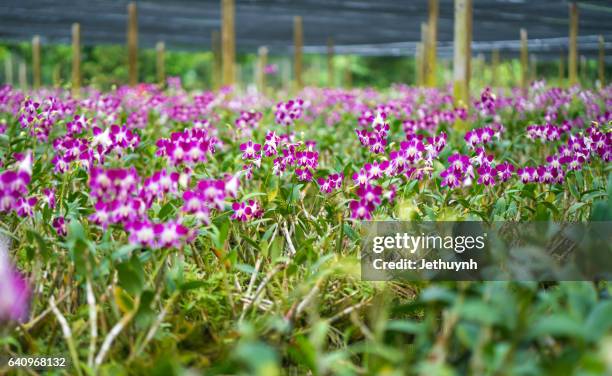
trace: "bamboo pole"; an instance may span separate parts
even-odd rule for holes
[[[472,75],[472,52],[471,45],[473,38],[473,0],[468,0],[467,15],[467,27],[466,27],[468,35],[467,56],[467,68],[466,87],[469,99],[470,86]]]
[[[454,88],[453,92],[456,106],[466,106],[469,100],[468,81],[468,60],[470,53],[470,45],[468,29],[468,19],[470,12],[468,9],[472,4],[471,0],[454,0],[454,41],[453,74]]]
[[[157,80],[159,84],[163,86],[165,83],[166,77],[165,79],[166,74],[165,69],[165,44],[162,40],[156,43],[156,68]]]
[[[267,65],[268,52],[268,48],[264,46],[258,48],[258,53],[257,76],[257,81],[258,87],[260,92],[264,94],[266,93],[266,76],[265,69]]]
[[[420,55],[421,59],[420,65],[421,69],[420,75],[421,79],[420,85],[424,87],[427,83],[427,73],[429,69],[427,66],[428,62],[427,56],[428,58],[429,44],[429,35],[428,26],[426,22],[421,22],[421,36],[422,54]]]
[[[128,4],[128,19],[127,34],[128,56],[128,70],[129,86],[135,86],[138,82],[138,42],[137,8],[136,3],[132,2]]]
[[[493,49],[491,57],[491,66],[492,82],[492,86],[495,87],[499,86],[499,71],[500,57],[500,53],[499,49]]]
[[[598,66],[598,76],[600,87],[604,87],[605,85],[605,43],[604,38],[601,34],[599,37],[599,43]]]
[[[527,95],[528,89],[529,74],[528,69],[528,39],[527,31],[523,28],[521,28],[520,31],[521,47],[520,51],[521,73],[521,87],[524,95]]]
[[[212,71],[213,69],[212,85],[215,90],[219,89],[223,80],[222,73],[222,67],[221,44],[221,39],[220,34],[218,30],[213,30],[211,34],[211,48],[213,56],[213,64]]]
[[[437,24],[439,13],[439,0],[428,0],[428,8],[429,14],[427,30],[428,34],[427,43],[428,41],[427,53],[426,76],[426,85],[429,87],[436,87],[436,82],[437,48]]]
[[[81,42],[80,31],[80,23],[73,23],[71,32],[72,34],[72,77],[71,81],[72,89],[72,94],[74,97],[78,97],[80,93],[81,79],[80,62],[81,64],[81,51],[80,46]]]
[[[5,82],[10,85],[13,85],[14,78],[13,77],[13,61],[12,56],[9,52],[5,60]]]
[[[37,35],[35,35],[32,40],[32,69],[33,79],[32,81],[34,89],[39,89],[41,85],[41,64],[40,41],[40,37]]]
[[[303,25],[301,16],[294,16],[294,70],[296,90],[300,90],[303,86],[302,67],[302,61],[303,53],[302,55],[303,43]]]
[[[578,8],[576,3],[572,2],[569,6],[570,19],[569,42],[569,55],[568,59],[569,73],[569,82],[570,86],[575,85],[577,82],[578,76],[577,78],[578,50],[577,46],[578,26]]]
[[[418,86],[422,86],[423,82],[423,76],[422,78],[423,68],[423,57],[422,59],[423,53],[423,44],[419,41],[416,45],[415,60],[415,85]]]
[[[224,86],[233,85],[235,81],[236,70],[235,65],[235,5],[234,0],[222,0],[222,23],[221,38],[222,60],[222,83]]]
[[[61,85],[61,65],[60,63],[56,63],[53,68],[52,75],[52,80],[54,88],[59,88]]]
[[[20,88],[23,90],[27,90],[28,86],[27,75],[27,67],[25,61],[21,61],[19,65],[19,73],[18,71],[19,76],[19,80]]]
[[[329,87],[333,87],[335,82],[334,71],[334,45],[333,38],[329,37],[327,41],[327,86]]]

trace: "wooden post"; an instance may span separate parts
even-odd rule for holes
[[[32,83],[35,90],[40,88],[41,84],[41,80],[40,45],[40,37],[37,35],[32,38],[32,70],[33,78]]]
[[[437,41],[437,24],[439,12],[439,0],[428,0],[428,6],[429,16],[427,29],[428,33],[427,42],[428,42],[427,51],[426,78],[426,85],[429,87],[436,87],[436,77]]]
[[[128,68],[129,86],[135,86],[138,82],[138,68],[137,64],[138,44],[138,36],[137,13],[137,8],[135,2],[128,3],[128,22],[127,33],[128,55]]]
[[[80,35],[80,23],[73,23],[72,28],[72,90],[72,94],[74,97],[78,97],[80,92],[81,81],[80,62],[81,64]]]
[[[234,0],[222,0],[222,27],[221,36],[222,40],[221,44],[222,52],[222,64],[223,78],[222,83],[224,86],[233,85],[235,82],[235,5]]]
[[[420,87],[423,83],[422,72],[423,74],[423,45],[420,41],[416,44],[415,61],[415,85]]]
[[[421,24],[421,40],[422,50],[420,68],[421,66],[421,71],[420,75],[421,77],[421,81],[420,85],[427,85],[427,74],[428,70],[429,70],[427,66],[428,62],[429,40],[429,34],[428,27],[427,23],[423,22]]]
[[[296,89],[299,90],[303,87],[302,68],[302,59],[303,37],[303,33],[302,16],[294,16],[294,72]]]
[[[521,86],[523,93],[523,95],[527,95],[528,89],[529,80],[528,63],[528,52],[527,31],[523,28],[521,28],[520,31],[521,47],[520,51],[521,73]]]
[[[599,43],[598,66],[598,76],[600,87],[605,87],[605,43],[604,38],[601,34],[599,37]]]
[[[266,76],[265,69],[267,65],[268,49],[264,46],[258,48],[258,56],[257,73],[256,71],[258,88],[260,93],[265,94],[266,92]]]
[[[163,86],[165,83],[165,44],[162,40],[156,43],[156,66],[157,80],[159,84]]]
[[[19,65],[19,80],[20,88],[23,90],[27,90],[28,86],[27,75],[27,67],[25,61],[21,61]]]
[[[468,29],[468,17],[471,12],[467,9],[472,6],[472,0],[454,0],[454,51],[453,70],[454,91],[455,104],[458,106],[467,106],[469,100],[468,79],[468,60],[470,53],[470,43]]]
[[[578,54],[577,42],[578,30],[578,8],[576,3],[573,2],[569,4],[570,21],[569,32],[569,55],[568,59],[569,73],[569,82],[570,86],[577,84]]]
[[[12,56],[9,52],[5,60],[5,82],[10,85],[13,85],[13,65]]]
[[[213,77],[211,82],[214,89],[216,90],[220,87],[223,80],[222,73],[222,66],[221,45],[221,41],[220,34],[218,30],[213,30],[211,34],[211,48],[213,56],[213,62],[212,73]]]
[[[328,74],[327,82],[327,86],[329,87],[333,87],[335,82],[334,71],[334,45],[333,38],[329,37],[327,41],[327,76]]]
[[[473,0],[468,0],[469,5],[467,8],[467,27],[466,27],[468,35],[467,56],[467,72],[466,85],[468,96],[468,100],[469,98],[470,85],[472,74],[472,51],[471,46],[473,38]]]
[[[491,66],[492,82],[492,86],[495,87],[499,86],[499,74],[498,69],[499,71],[500,57],[500,53],[499,49],[494,49],[492,50],[491,61]]]

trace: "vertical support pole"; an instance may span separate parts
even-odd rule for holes
[[[422,86],[423,82],[423,78],[422,76],[423,70],[423,45],[420,41],[416,44],[415,61],[415,85],[418,86]]]
[[[222,73],[222,66],[221,43],[221,38],[220,34],[218,30],[213,30],[211,34],[211,46],[213,57],[212,77],[211,84],[215,90],[219,89],[223,80]]]
[[[258,53],[257,76],[257,82],[260,93],[265,94],[266,92],[266,76],[265,69],[267,65],[268,51],[267,47],[263,46],[258,48]]]
[[[294,16],[294,72],[296,89],[299,90],[303,87],[302,68],[302,59],[303,37],[303,31],[302,16]]]
[[[569,83],[571,87],[577,83],[578,57],[577,39],[578,33],[578,8],[576,3],[573,2],[569,4],[570,22],[569,29],[569,55],[568,59],[569,73]]]
[[[601,34],[599,37],[599,43],[598,66],[598,77],[599,83],[601,88],[605,87],[605,43],[604,38]]]
[[[5,60],[5,80],[7,84],[12,85],[13,85],[13,61],[12,56],[9,52]]]
[[[162,40],[156,43],[156,66],[157,80],[159,84],[163,86],[165,83],[165,74],[166,76],[165,69],[165,44]]]
[[[39,89],[41,85],[41,65],[40,42],[40,37],[37,35],[32,38],[32,69],[33,79],[32,81],[34,89]]]
[[[27,90],[28,86],[27,75],[27,67],[25,61],[22,60],[19,65],[19,73],[18,71],[19,76],[19,80],[20,88],[23,90]]]
[[[523,95],[527,95],[528,89],[529,74],[528,69],[528,46],[527,37],[528,39],[527,31],[523,28],[521,28],[520,31],[521,47],[520,52],[521,74],[521,86],[523,93]]]
[[[471,0],[454,0],[454,41],[453,74],[454,88],[453,92],[456,106],[466,106],[469,100],[468,81],[468,58],[470,54],[470,45],[468,29],[468,19],[470,12],[468,9],[472,4]]]
[[[135,2],[128,3],[128,22],[127,33],[128,55],[128,68],[129,86],[135,86],[138,82],[138,68],[137,64],[138,42],[137,8]]]
[[[335,82],[334,71],[334,45],[333,38],[329,37],[327,41],[327,86],[329,87],[333,87]]]
[[[81,42],[80,33],[80,23],[73,23],[71,33],[72,31],[72,79],[71,77],[72,85],[72,94],[74,97],[78,97],[80,92],[81,80],[80,64],[81,62],[81,51],[80,46]]]
[[[500,57],[500,53],[499,49],[494,49],[492,50],[491,61],[492,86],[495,87],[499,86],[499,74],[498,69],[499,71]]]
[[[466,27],[468,35],[467,48],[467,75],[466,82],[467,82],[466,86],[468,95],[468,100],[469,98],[470,85],[472,74],[472,51],[471,46],[473,38],[473,0],[468,0],[467,15],[467,27]]]
[[[222,64],[223,78],[222,83],[224,86],[233,85],[235,82],[235,4],[234,0],[222,0],[222,25],[221,36],[222,40],[221,44],[222,52]]]
[[[428,9],[429,13],[427,30],[428,32],[427,43],[428,41],[427,52],[426,77],[426,85],[429,87],[436,87],[436,81],[437,39],[437,24],[439,12],[439,0],[428,0]]]
[[[427,58],[429,49],[429,36],[428,27],[427,23],[423,22],[421,24],[421,40],[422,50],[420,66],[421,68],[420,76],[422,82],[419,84],[423,86],[427,84],[427,73],[429,69],[427,66],[428,62]]]

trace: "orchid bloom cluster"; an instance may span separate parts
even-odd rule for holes
[[[493,125],[498,129],[497,131],[491,127],[485,127],[479,128],[466,132],[464,139],[467,145],[472,149],[476,148],[477,145],[483,145],[487,144],[492,141],[494,137],[499,138],[500,136],[500,131],[504,129],[498,123]]]
[[[544,125],[532,125],[527,127],[527,137],[532,140],[539,140],[542,142],[559,140],[562,134],[569,130],[550,124]]]
[[[169,139],[161,139],[156,142],[157,150],[156,155],[165,157],[171,165],[178,165],[183,164],[190,165],[205,162],[209,154],[213,154],[220,142],[215,136],[210,135],[206,129],[192,128],[179,132],[174,132]]]
[[[215,209],[220,211],[224,209],[225,205],[225,201],[229,198],[235,199],[237,196],[240,182],[237,176],[228,174],[222,179],[207,179],[201,180],[197,183],[195,188],[191,190],[186,190],[183,194],[183,199],[184,203],[182,209],[183,212],[194,216],[197,220],[206,225],[210,223],[210,216],[211,210]]]
[[[242,131],[246,131],[257,128],[263,116],[262,112],[251,110],[249,111],[241,111],[239,118],[236,119],[235,124],[236,128]]]
[[[406,134],[415,134],[419,131],[424,131],[430,134],[434,133],[438,130],[440,123],[444,122],[450,124],[456,121],[457,119],[466,120],[468,115],[466,109],[462,107],[458,107],[450,110],[438,110],[426,112],[423,108],[415,111],[418,115],[418,119],[407,119],[403,121],[403,129]]]
[[[17,161],[15,169],[10,169],[0,173],[0,212],[8,212],[13,211],[22,217],[33,215],[33,207],[38,202],[35,196],[28,197],[28,186],[31,180],[32,174],[32,155],[29,151],[26,155],[16,154],[14,156]]]
[[[368,117],[368,119],[372,119],[371,125],[372,131],[368,131],[367,129],[355,129],[360,142],[364,146],[369,148],[370,152],[377,154],[384,153],[387,142],[387,138],[390,128],[388,122],[386,122],[387,114],[384,112],[378,112],[376,118]],[[367,113],[362,115],[362,117],[367,116]]]
[[[88,127],[88,122],[86,118],[78,115],[75,115],[72,121],[66,123],[66,134],[57,138],[53,141],[53,145],[56,152],[52,160],[55,172],[64,173],[68,171],[71,165],[76,165],[85,169],[89,170],[95,165],[104,163],[104,158],[112,152],[114,152],[119,156],[123,155],[125,151],[132,151],[140,144],[140,138],[138,134],[129,129],[124,125],[121,126],[114,124],[103,131],[97,127],[92,128],[93,135],[91,137],[79,135]]]
[[[72,110],[69,106],[64,104],[54,97],[50,97],[42,103],[37,102],[31,99],[25,100],[19,114],[19,120],[21,127],[29,129],[30,135],[37,138],[39,141],[46,142],[52,129],[56,122],[60,120],[64,115]]]
[[[293,99],[286,102],[280,102],[276,105],[275,118],[276,123],[281,125],[290,126],[294,124],[296,120],[300,119],[303,115],[303,111],[304,101],[301,99]]]
[[[574,135],[570,134],[565,145],[558,146],[558,153],[546,157],[546,163],[538,166],[524,166],[518,168],[506,161],[496,164],[493,155],[487,155],[483,147],[479,147],[474,150],[475,154],[471,159],[469,156],[456,153],[448,157],[449,167],[440,174],[442,187],[456,188],[469,185],[478,173],[478,183],[487,186],[495,185],[498,181],[505,182],[515,176],[523,183],[559,184],[563,183],[567,172],[581,169],[583,165],[596,156],[605,162],[612,160],[612,134],[601,130],[596,124],[586,128],[586,134],[580,133]],[[564,134],[568,133],[570,128],[549,125],[539,127],[529,126],[527,137],[531,139],[536,138],[549,141],[557,140]],[[472,147],[479,142],[474,142],[474,133],[467,132],[465,139],[468,146]],[[554,132],[554,136],[550,136],[549,132]]]
[[[129,234],[130,242],[141,246],[154,248],[179,247],[193,239],[193,233],[178,221],[173,220],[163,223],[154,223],[147,218],[146,211],[150,208],[153,192],[166,191],[166,192],[175,191],[180,177],[178,173],[165,176],[161,173],[147,179],[144,188],[140,184],[140,179],[134,167],[127,169],[105,169],[97,167],[91,170],[89,185],[90,189],[90,196],[95,202],[94,206],[95,212],[89,217],[93,222],[105,228],[112,224],[122,224],[124,228]]]
[[[8,322],[14,321],[17,322],[24,322],[27,318],[29,310],[29,303],[31,292],[24,276],[11,264],[8,253],[9,241],[4,235],[0,235],[0,281],[2,281],[0,287],[0,325],[4,325]]]
[[[279,176],[286,171],[288,166],[295,166],[295,173],[299,181],[311,181],[315,172],[318,167],[319,153],[314,150],[315,145],[314,141],[299,142],[295,143],[287,141],[290,137],[286,135],[279,136],[273,131],[269,131],[266,135],[263,150],[261,145],[250,140],[240,145],[243,160],[249,161],[243,168],[247,179],[252,179],[252,174],[253,166],[261,167],[262,157],[277,157],[273,159],[273,173]]]
[[[496,114],[496,109],[497,105],[496,100],[496,96],[492,93],[491,89],[487,87],[481,94],[480,99],[474,102],[474,107],[482,117],[493,116]]]

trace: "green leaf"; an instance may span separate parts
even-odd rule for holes
[[[426,329],[423,323],[405,320],[393,320],[388,322],[385,328],[388,331],[394,331],[411,334],[419,334],[424,333]]]
[[[167,202],[163,207],[162,206],[158,213],[158,217],[161,221],[165,221],[169,219],[174,214],[175,210],[174,204],[173,206],[171,202]]]
[[[142,266],[138,257],[134,256],[128,261],[117,265],[117,268],[119,280],[119,285],[125,290],[134,295],[139,295],[142,291],[145,282],[144,277],[144,273]]]
[[[568,208],[568,213],[573,213],[580,209],[581,208],[587,204],[583,202],[577,202],[573,204]]]
[[[585,332],[583,326],[573,318],[565,314],[552,314],[541,318],[536,322],[528,332],[530,338],[540,338],[543,336],[547,335],[559,337],[565,337],[581,339],[585,336]]]
[[[603,302],[599,302],[589,315],[585,324],[585,332],[587,337],[593,341],[597,341],[609,332],[610,328],[612,328],[612,301],[605,301]]]

